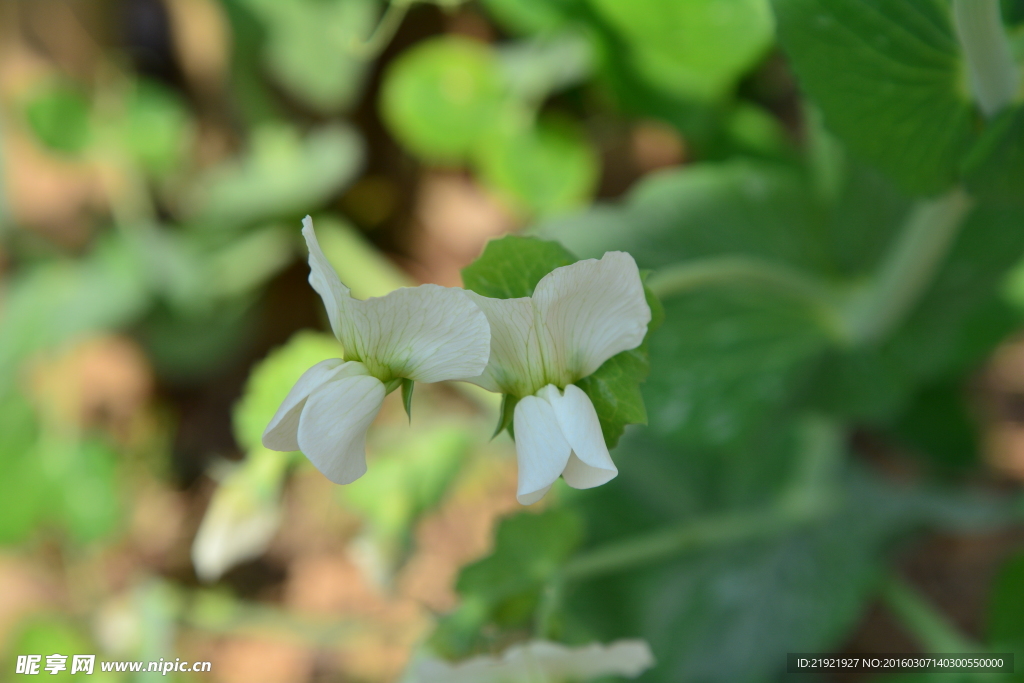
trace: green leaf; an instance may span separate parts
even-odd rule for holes
[[[504,85],[495,55],[488,46],[466,38],[449,35],[423,41],[405,52],[390,65],[385,73],[380,102],[381,114],[393,135],[414,153],[431,162],[457,163],[466,159],[475,149],[500,112],[504,102]]]
[[[1003,112],[984,131],[964,164],[968,188],[977,196],[985,200],[1013,203],[1019,206],[1024,203],[1024,106],[1016,106]]]
[[[566,19],[561,10],[558,3],[547,0],[484,0],[483,4],[488,13],[492,15],[502,26],[514,33],[522,35],[545,34],[565,23]]]
[[[740,285],[729,285],[675,296],[664,301],[665,324],[651,335],[649,343],[651,366],[656,369],[643,388],[652,429],[686,443],[712,445],[735,443],[774,418],[774,411],[792,402],[794,391],[828,343],[814,314],[803,302],[777,292]]]
[[[565,509],[550,509],[538,514],[524,512],[503,520],[497,530],[494,550],[491,555],[463,568],[455,586],[462,599],[460,609],[442,619],[430,641],[431,646],[442,655],[451,658],[462,658],[481,646],[479,629],[489,624],[508,629],[523,625],[530,619],[544,585],[559,569],[581,542],[583,533],[581,521],[575,513]]]
[[[517,397],[507,394],[502,394],[499,418],[496,428],[491,438],[497,437],[503,431],[508,430],[514,440],[513,426],[514,414],[515,407],[519,400]]]
[[[36,420],[30,405],[21,395],[12,392],[0,399],[0,410],[4,416],[4,429],[0,430],[0,467],[6,474],[0,478],[0,545],[21,543],[27,538],[47,509],[46,482],[39,470],[36,449],[37,430]]]
[[[70,82],[54,81],[41,87],[24,105],[24,114],[32,131],[40,141],[52,150],[72,155],[82,152],[92,140],[90,104],[85,94]]]
[[[884,0],[774,0],[781,43],[802,86],[820,108],[827,126],[846,143],[850,151],[880,168],[912,193],[929,194],[944,190],[955,181],[963,157],[971,141],[975,112],[966,84],[965,67],[951,23],[949,4],[936,0],[909,0],[895,3]]]
[[[821,223],[821,213],[800,175],[784,167],[746,161],[706,163],[654,174],[640,181],[621,204],[601,205],[580,214],[543,223],[537,230],[538,236],[559,241],[584,258],[599,257],[607,250],[619,249],[631,253],[642,268],[659,268],[682,260],[726,254],[765,257],[812,269],[826,269],[828,256]]]
[[[766,53],[773,40],[773,21],[769,3],[765,0],[736,0],[727,4],[711,0],[690,0],[683,2],[668,0],[636,0],[627,4],[614,0],[590,0],[593,6],[628,43],[628,51],[621,58],[631,60],[633,66],[650,84],[675,95],[702,100],[716,100],[725,96],[741,76]]]
[[[1018,647],[1024,646],[1024,554],[1018,553],[1005,561],[992,583],[988,602],[986,632],[988,642],[995,646],[1012,645]]]
[[[338,490],[347,506],[362,515],[370,527],[368,532],[388,573],[392,574],[406,558],[411,548],[413,533],[417,522],[439,504],[457,478],[470,451],[472,440],[470,432],[462,425],[436,424],[426,429],[417,429],[383,450],[372,462],[367,473],[356,482]]]
[[[574,263],[577,258],[557,242],[528,237],[508,235],[488,242],[482,254],[471,264],[462,270],[464,286],[480,295],[500,299],[527,297],[532,296],[535,287],[543,277],[556,268]]]
[[[238,402],[233,409],[233,422],[235,438],[242,447],[248,450],[260,447],[263,433],[283,400],[299,378],[314,365],[324,360],[341,357],[343,350],[338,342],[330,335],[300,330],[283,345],[273,350],[253,368]]]
[[[281,3],[275,0],[244,0],[245,4],[260,16],[269,35],[263,56],[270,73],[291,93],[307,104],[325,113],[335,113],[351,106],[360,94],[370,61],[355,52],[355,48],[374,28],[379,11],[378,3],[368,0],[302,0]]]
[[[583,204],[594,191],[599,172],[597,155],[581,130],[568,119],[548,117],[535,124],[518,120],[500,125],[480,143],[476,158],[483,181],[511,204],[528,214],[542,216],[560,213]]]
[[[354,130],[340,124],[332,124],[314,129],[302,140],[293,129],[276,124],[255,129],[251,139],[251,147],[241,160],[227,162],[203,174],[186,193],[185,208],[192,220],[217,229],[233,228],[266,218],[285,217],[291,222],[341,189],[354,178],[363,161],[363,142]]]
[[[135,87],[125,106],[124,122],[119,122],[117,132],[121,134],[124,145],[146,171],[157,176],[162,176],[175,169],[185,158],[190,140],[191,128],[188,112],[181,100],[171,91],[152,81],[140,81]]]
[[[54,483],[52,496],[61,501],[59,513],[65,526],[76,541],[86,543],[98,540],[112,533],[123,520],[123,510],[117,485],[117,473],[118,455],[102,442],[93,438],[69,446],[69,451],[60,465],[59,477]]]

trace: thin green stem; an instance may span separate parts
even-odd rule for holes
[[[953,0],[953,13],[955,29],[965,55],[975,95],[982,112],[990,118],[998,113],[1013,100],[1018,88],[1018,75],[1001,18],[999,0]]]
[[[972,199],[958,186],[939,198],[920,202],[911,212],[894,246],[886,256],[870,286],[860,298],[856,299],[848,315],[848,322],[854,344],[871,343],[882,339],[904,319],[928,287],[945,258],[972,206]]]
[[[783,265],[752,257],[740,256],[724,256],[679,263],[657,271],[647,280],[647,285],[656,296],[663,298],[707,287],[740,282],[764,286],[806,302],[815,312],[825,331],[831,336],[841,341],[845,340],[846,332],[836,303],[828,293],[828,285]]]
[[[353,39],[352,52],[361,59],[370,60],[379,56],[390,43],[412,5],[415,0],[393,0],[387,6],[370,36],[363,40]]]
[[[890,610],[927,651],[937,653],[968,653],[981,651],[981,648],[959,632],[942,614],[911,586],[900,577],[892,575],[883,582],[881,589],[881,597]]]

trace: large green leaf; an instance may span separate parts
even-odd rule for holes
[[[536,124],[515,121],[500,125],[481,142],[476,158],[483,181],[512,205],[531,215],[545,216],[564,212],[582,205],[594,191],[599,171],[597,155],[581,130],[569,120],[549,117]]]
[[[379,4],[371,0],[303,0],[284,2],[273,0],[244,0],[245,4],[260,16],[268,33],[267,43],[264,49],[264,60],[271,73],[294,95],[320,111],[333,113],[351,106],[359,95],[370,61],[356,52],[356,48],[373,30],[379,11]]]
[[[816,315],[804,302],[770,290],[737,284],[681,294],[664,300],[665,324],[651,335],[649,343],[653,372],[644,387],[651,429],[690,444],[723,445],[741,440],[773,417],[773,411],[793,401],[793,393],[828,340]]]
[[[303,140],[294,129],[274,124],[255,129],[250,142],[250,148],[241,160],[226,162],[201,175],[186,194],[184,209],[194,221],[220,229],[236,227],[262,219],[284,217],[293,220],[338,192],[355,177],[362,163],[363,142],[354,130],[339,123],[313,129]]]
[[[465,160],[476,148],[487,130],[492,126],[504,103],[504,85],[495,55],[488,46],[466,38],[445,35],[422,42],[405,52],[391,64],[385,73],[380,102],[382,116],[395,136],[412,151],[429,161],[455,163]]]
[[[60,81],[46,82],[35,90],[24,104],[24,114],[31,130],[43,144],[53,150],[66,154],[72,155],[82,152],[93,140],[94,133],[91,124],[90,103],[85,93],[71,83]]]
[[[627,4],[616,0],[589,0],[599,13],[624,37],[629,47],[626,59],[632,60],[633,66],[652,85],[676,95],[705,100],[718,99],[727,93],[741,76],[765,54],[773,39],[773,20],[767,0],[690,0],[683,2],[668,0],[635,0]]]
[[[880,168],[912,192],[926,194],[941,191],[953,183],[971,139],[975,112],[966,84],[965,69],[951,23],[949,4],[940,0],[907,0],[899,3],[886,0],[774,0],[781,42],[804,89],[821,109],[827,126],[845,142],[852,152]]]
[[[635,187],[621,205],[601,205],[580,214],[542,223],[536,233],[542,237],[558,240],[583,257],[600,257],[606,250],[621,249],[631,253],[643,268],[656,268],[691,259],[728,254],[765,257],[808,268],[825,269],[828,255],[824,231],[821,226],[822,212],[816,206],[802,177],[788,168],[745,161],[700,164],[647,177]]]
[[[497,529],[493,554],[463,568],[455,586],[462,600],[458,609],[441,620],[430,642],[432,648],[445,657],[462,658],[487,644],[479,632],[485,627],[511,630],[528,624],[538,603],[542,589],[582,541],[583,529],[580,518],[567,509],[551,509],[538,514],[524,512],[503,520]]]

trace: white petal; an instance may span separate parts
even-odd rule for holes
[[[383,383],[373,377],[362,375],[332,381],[322,385],[311,393],[301,413],[297,438],[299,449],[328,479],[339,484],[346,484],[356,480],[366,472],[365,451],[366,432],[379,411],[386,393]]]
[[[655,664],[648,644],[642,640],[621,640],[606,646],[596,643],[581,647],[571,647],[547,641],[534,641],[510,647],[500,656],[482,655],[457,663],[450,663],[430,657],[418,657],[413,663],[406,683],[532,683],[540,681],[588,680],[597,676],[616,675],[634,677]]]
[[[536,314],[531,298],[501,299],[487,298],[472,292],[467,293],[487,317],[491,329],[490,357],[486,368],[481,375],[468,380],[490,391],[506,393],[518,396],[533,395],[544,383],[543,361],[536,328]]]
[[[350,290],[341,282],[336,272],[323,253],[317,241],[311,217],[307,215],[303,220],[303,226],[302,233],[305,238],[309,252],[309,263],[311,271],[309,277],[310,284],[323,300],[333,331],[336,337],[341,340],[343,314],[342,309],[346,306],[347,302],[352,301]]]
[[[297,434],[300,413],[310,393],[324,383],[333,379],[367,373],[364,367],[358,363],[347,363],[340,359],[327,359],[313,366],[302,375],[290,391],[268,425],[262,437],[262,444],[269,449],[280,451],[298,451]]]
[[[563,474],[566,483],[577,489],[591,488],[603,484],[617,476],[617,469],[611,459],[605,443],[596,411],[589,397],[577,386],[571,384],[566,386],[563,396],[554,385],[545,386],[537,395],[551,404],[560,429],[573,451]]]
[[[630,255],[622,252],[608,252],[599,260],[589,259],[556,269],[541,279],[534,292],[533,299],[546,333],[541,339],[549,380],[560,384],[574,381],[593,373],[609,358],[620,352],[637,347],[643,341],[651,316],[636,263]]]
[[[565,468],[571,452],[571,447],[562,434],[552,406],[547,400],[533,396],[523,397],[516,405],[513,420],[518,467],[518,479],[517,500],[526,506],[539,500],[562,473]]]
[[[193,565],[199,579],[206,582],[214,581],[233,566],[261,555],[266,549],[277,529],[280,521],[280,511],[275,499],[261,497],[244,478],[244,470],[238,469],[216,490],[201,523],[192,545],[191,553]]]
[[[429,284],[413,288],[401,288],[381,297],[362,301],[352,300],[342,324],[341,341],[347,352],[362,361],[376,377],[405,377],[416,381],[429,382],[470,378],[479,375],[487,365],[490,347],[490,329],[486,316],[466,294],[464,290]]]

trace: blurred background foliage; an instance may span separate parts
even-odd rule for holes
[[[213,673],[165,678],[225,682],[396,681],[417,649],[458,659],[537,636],[573,643],[646,637],[659,661],[643,681],[772,681],[782,678],[786,652],[1013,651],[1024,658],[1024,580],[1019,483],[1024,477],[1024,208],[1024,106],[1016,94],[995,111],[977,107],[967,58],[946,0],[274,0],[0,0],[0,666],[9,673],[17,654],[96,652],[101,659],[213,661]],[[421,281],[453,286],[491,238],[515,231],[557,241],[580,259],[618,248],[632,253],[664,307],[664,324],[649,337],[650,376],[628,410],[649,422],[627,430],[614,454],[621,475],[596,491],[556,487],[548,501],[524,512],[516,503],[513,445],[504,434],[490,441],[499,410],[495,397],[464,385],[418,387],[411,426],[397,397],[389,399],[369,437],[370,473],[350,487],[333,487],[299,455],[264,450],[260,433],[296,378],[313,363],[341,354],[307,278],[299,219],[313,213],[325,254],[358,297],[375,296]],[[1024,58],[1024,4],[1004,0],[1001,11],[1010,54]]]

